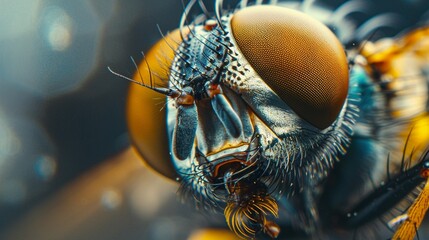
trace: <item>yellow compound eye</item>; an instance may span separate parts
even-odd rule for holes
[[[300,12],[285,8],[273,6],[254,6],[239,11],[232,16],[231,25],[232,33],[239,49],[253,68],[271,89],[300,117],[320,129],[330,126],[336,119],[345,101],[348,90],[348,64],[343,47],[334,34],[323,24]]]
[[[127,102],[127,118],[129,133],[135,148],[143,158],[148,165],[156,171],[165,176],[172,179],[176,178],[177,174],[170,160],[169,151],[169,142],[167,137],[166,122],[166,114],[165,110],[166,96],[150,89],[136,84],[131,84],[129,91]],[[174,50],[171,48],[177,48],[178,44],[181,40],[179,31],[177,30],[168,35],[153,46],[146,56],[146,60],[139,65],[139,71],[135,74],[134,79],[139,82],[143,80],[149,85],[150,73],[152,73],[152,79],[156,84],[162,81],[161,77],[167,79],[168,69],[170,68],[171,62],[174,56]]]

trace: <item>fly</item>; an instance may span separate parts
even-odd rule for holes
[[[321,22],[297,10],[286,8],[276,1],[269,3],[241,1],[233,9],[225,8],[222,0],[215,0],[212,14],[201,0],[192,0],[186,5],[179,29],[166,35],[152,48],[138,68],[138,73],[132,81],[141,86],[131,86],[128,107],[128,118],[131,136],[135,146],[150,166],[162,174],[179,182],[182,200],[202,209],[223,213],[227,225],[239,238],[250,239],[267,236],[271,238],[306,235],[310,238],[322,237],[386,237],[406,232],[402,226],[410,222],[418,226],[421,219],[414,217],[416,213],[425,213],[427,208],[419,200],[427,195],[425,190],[417,197],[427,178],[425,174],[429,165],[427,145],[428,136],[412,137],[429,129],[427,73],[429,58],[429,27],[423,27],[392,39],[372,42],[370,38],[380,26],[379,21],[369,20],[364,28],[357,28],[357,36],[347,35],[346,17],[360,7],[357,1],[349,1],[332,13],[333,21]],[[162,111],[152,102],[161,96],[165,99]],[[191,20],[191,11],[201,8],[201,14]],[[384,230],[376,231],[377,219],[381,219]],[[306,0],[305,11],[311,7]],[[351,40],[361,44],[350,44]]]

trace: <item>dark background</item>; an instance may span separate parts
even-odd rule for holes
[[[84,177],[91,182],[97,168],[124,151],[130,146],[125,119],[125,107],[128,82],[112,75],[107,69],[107,65],[124,75],[132,76],[134,68],[129,56],[141,59],[140,52],[148,50],[160,37],[157,27],[157,23],[164,33],[177,27],[183,7],[179,0],[54,0],[16,0],[2,2],[0,12],[0,234],[11,232],[29,216],[42,206],[50,206],[47,202],[57,199],[55,204],[61,204],[58,195],[65,191],[78,196],[79,190],[65,190]],[[115,229],[106,232],[106,226],[95,221],[80,235],[72,235],[84,239],[143,239],[168,239],[159,232],[149,234],[147,229],[163,228],[152,215],[151,221],[133,216],[133,208],[127,208],[126,195],[118,198],[117,191],[104,191],[108,199],[119,200],[121,212]],[[395,12],[401,15],[401,24],[386,34],[393,34],[413,25],[422,18],[428,19],[428,0],[369,0],[368,16],[356,16],[356,22],[360,22],[369,17],[385,12]],[[180,211],[181,205],[169,200],[162,209],[168,212]],[[170,221],[169,229],[191,228],[168,217],[162,221]],[[142,181],[157,181],[157,176],[142,170]],[[325,6],[335,8],[345,1],[322,1]],[[171,185],[168,197],[173,199],[176,186]],[[186,233],[175,235],[176,239],[185,239]],[[35,221],[44,221],[42,216]],[[142,184],[143,192],[146,185]],[[211,1],[206,1],[210,7]]]

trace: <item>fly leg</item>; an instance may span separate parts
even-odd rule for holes
[[[377,188],[357,204],[349,211],[341,217],[341,227],[348,229],[355,229],[377,218],[392,209],[420,185],[428,179],[429,171],[429,150],[423,154],[420,162],[414,166],[401,172],[388,180],[385,184]],[[413,202],[416,203],[417,199]]]
[[[429,178],[427,178],[426,184],[422,191],[419,195],[415,200],[407,212],[406,216],[406,220],[401,224],[395,233],[392,239],[395,240],[411,240],[415,238],[416,234],[418,239],[419,239],[417,230],[421,223],[429,207]],[[426,178],[429,174],[429,170],[427,170],[421,174],[426,174]]]

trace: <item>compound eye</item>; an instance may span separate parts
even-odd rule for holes
[[[149,89],[136,84],[131,84],[128,95],[127,104],[127,120],[129,133],[135,148],[142,157],[144,162],[150,167],[159,173],[171,179],[176,179],[177,175],[169,156],[169,144],[166,127],[166,113],[163,107],[166,101],[166,96]],[[160,83],[163,77],[168,78],[166,73],[170,66],[174,55],[172,48],[176,47],[181,40],[179,31],[176,30],[154,45],[146,55],[146,60],[139,65],[139,71],[141,75],[137,72],[133,78],[137,81],[143,80],[147,83],[149,83],[151,72],[154,83]]]
[[[300,12],[285,8],[273,6],[254,6],[239,11],[232,16],[231,25],[232,33],[240,51],[253,68],[271,89],[300,117],[319,129],[324,129],[331,125],[337,118],[347,97],[349,72],[348,71],[348,64],[343,47],[334,34],[323,24]]]

